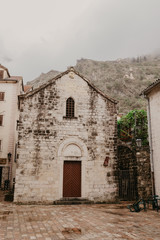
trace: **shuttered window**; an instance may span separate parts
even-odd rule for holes
[[[66,104],[66,117],[71,118],[75,117],[74,116],[74,105],[75,105],[74,101],[71,97],[67,99]]]
[[[0,126],[2,126],[3,122],[3,115],[0,115]]]
[[[5,71],[1,70],[0,71],[0,79],[3,79],[3,72]]]
[[[0,92],[0,101],[4,101],[4,97],[5,93],[4,92]]]

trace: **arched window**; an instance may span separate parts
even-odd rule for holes
[[[74,101],[71,97],[67,99],[66,104],[66,117],[71,118],[75,117],[74,116]]]

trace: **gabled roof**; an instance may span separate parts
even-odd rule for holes
[[[0,64],[0,68],[4,69],[7,73],[9,77],[10,77],[10,76],[9,72],[7,68]]]
[[[117,101],[112,98],[109,97],[96,87],[86,78],[83,76],[72,67],[69,68],[69,69],[64,72],[57,75],[57,76],[50,80],[46,83],[37,88],[32,91],[26,92],[25,94],[18,96],[21,98],[26,98],[32,96],[38,92],[42,89],[43,89],[52,84],[53,82],[62,77],[70,72],[73,72],[80,77],[85,81],[87,82],[89,86],[91,86],[94,90],[105,98],[112,102],[112,103],[117,104]]]
[[[155,88],[160,85],[160,79],[157,80],[151,84],[145,89],[144,89],[140,95],[147,95]]]

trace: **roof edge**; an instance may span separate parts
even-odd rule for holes
[[[145,95],[145,96],[149,94],[156,86],[160,84],[160,79],[157,79],[156,81],[151,84],[140,93],[140,96]]]
[[[75,67],[71,67],[69,68],[65,71],[59,74],[55,77],[48,81],[47,83],[43,84],[37,88],[31,91],[21,95],[18,96],[21,98],[26,98],[31,96],[38,92],[42,89],[46,87],[51,84],[52,84],[52,82],[57,80],[57,79],[62,77],[70,72],[73,72],[80,77],[85,81],[97,92],[102,96],[110,101],[115,104],[116,104],[119,102],[114,99],[110,97],[105,94],[100,90],[92,83],[85,77],[77,71],[73,68]]]
[[[10,78],[10,74],[7,68],[0,64],[0,67],[4,69],[7,73]]]
[[[85,77],[82,75],[77,71],[73,68],[75,73],[83,79],[96,91],[101,95],[106,98],[112,102],[116,104],[119,102],[114,99],[105,94],[92,83],[89,81],[91,80],[89,80]]]

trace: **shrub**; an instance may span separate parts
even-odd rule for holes
[[[143,146],[148,145],[148,127],[147,116],[147,112],[144,110],[133,110],[128,113],[128,114],[124,116],[119,120],[118,121],[118,137],[123,141],[131,141],[134,146],[136,142],[136,139],[140,139],[142,140],[142,144]]]

